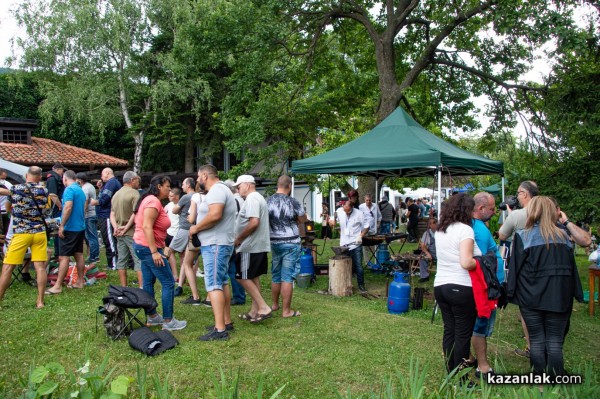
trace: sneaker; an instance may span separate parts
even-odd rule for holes
[[[225,330],[229,332],[234,330],[233,322],[231,323],[226,324],[225,329]],[[210,332],[210,331],[215,330],[215,325],[209,325],[211,326],[206,326],[206,330]]]
[[[211,300],[205,300],[201,301],[201,304],[207,307],[212,307],[212,305],[210,301]]]
[[[205,277],[204,276],[204,275],[203,271],[199,270],[196,273],[196,277],[201,278]]]
[[[177,286],[174,291],[174,295],[175,297],[180,296],[183,294],[183,288],[181,286]]]
[[[170,322],[166,323],[164,323],[162,329],[164,330],[168,330],[172,331],[184,329],[187,325],[187,322],[182,320],[178,320],[174,318],[172,318]]]
[[[526,358],[530,358],[530,350],[527,346],[524,350],[519,348],[517,348],[513,351],[519,356],[526,357]]]
[[[198,338],[201,341],[225,340],[229,340],[229,334],[226,329],[226,331],[219,332],[215,329],[213,329],[206,334]]]
[[[367,292],[367,291],[364,285],[359,285],[358,288],[360,292]]]
[[[151,326],[155,326],[162,325],[164,324],[164,320],[162,316],[161,315],[157,315],[155,318],[147,317],[146,326],[150,327]]]
[[[197,306],[202,304],[202,301],[199,299],[194,299],[193,296],[189,296],[188,298],[180,302],[183,304]]]

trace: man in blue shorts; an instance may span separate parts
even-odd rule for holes
[[[293,289],[293,282],[300,269],[301,241],[298,225],[306,222],[307,217],[300,203],[294,198],[290,196],[292,182],[290,176],[279,176],[277,184],[277,192],[267,199],[267,204],[269,215],[270,234],[272,257],[272,311],[279,310],[279,297],[281,296],[283,309],[282,314],[283,318],[299,316],[300,312],[291,309]]]
[[[63,281],[68,271],[70,258],[72,256],[76,259],[77,281],[71,286],[74,288],[83,288],[85,284],[84,278],[85,274],[85,266],[83,252],[83,247],[85,236],[85,210],[86,196],[82,189],[76,181],[76,172],[69,170],[63,174],[63,182],[65,186],[62,202],[62,219],[58,234],[60,242],[59,245],[59,267],[58,278],[55,285],[51,289],[45,290],[47,295],[61,294]]]
[[[475,206],[472,215],[472,226],[474,231],[475,241],[482,254],[492,251],[496,254],[497,262],[497,271],[496,276],[501,284],[504,280],[504,264],[495,241],[485,222],[489,221],[496,211],[494,197],[490,194],[486,192],[480,192],[474,196]],[[494,309],[489,318],[482,317],[478,317],[475,323],[474,330],[471,342],[474,349],[477,361],[477,367],[476,376],[484,375],[493,371],[488,362],[487,355],[487,338],[492,334],[496,316],[496,310]]]
[[[190,227],[189,232],[190,236],[197,234],[201,244],[201,253],[203,258],[205,287],[212,306],[215,324],[207,327],[208,333],[198,338],[202,341],[225,340],[229,338],[228,331],[234,330],[230,312],[231,296],[228,273],[229,263],[234,247],[234,228],[237,210],[236,202],[230,189],[219,179],[216,168],[212,165],[203,165],[198,172],[198,182],[202,191],[207,190],[208,192],[205,199],[198,208],[198,215],[199,223]]]

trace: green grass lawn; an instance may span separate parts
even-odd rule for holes
[[[442,327],[441,314],[431,323],[433,280],[422,285],[428,288],[424,309],[400,315],[389,315],[386,307],[385,288],[389,280],[384,276],[366,271],[368,290],[382,297],[370,300],[357,295],[339,299],[318,292],[327,290],[328,278],[322,277],[309,289],[295,289],[293,307],[301,311],[303,316],[291,319],[275,317],[257,326],[240,320],[236,316],[248,307],[232,307],[236,329],[228,342],[201,342],[196,339],[205,332],[204,327],[213,321],[211,309],[179,304],[189,293],[187,286],[184,296],[175,299],[175,317],[188,321],[188,328],[173,333],[180,342],[179,346],[156,357],[147,357],[131,349],[125,339],[114,342],[106,337],[100,319],[96,330],[96,310],[110,283],[118,284],[116,272],[109,273],[109,279],[82,290],[65,289],[63,294],[46,298],[46,307],[42,310],[35,310],[35,289],[18,282],[10,288],[0,307],[0,396],[16,397],[23,391],[18,377],[26,378],[31,363],[44,364],[53,361],[60,362],[68,371],[80,367],[87,351],[93,364],[100,364],[105,355],[109,355],[109,367],[115,367],[115,376],[120,374],[135,377],[137,364],[147,369],[149,375],[157,374],[176,390],[176,396],[182,398],[215,397],[215,380],[222,369],[230,381],[239,373],[240,392],[256,392],[259,381],[263,379],[263,389],[269,395],[285,384],[281,396],[301,398],[331,398],[339,395],[357,397],[379,391],[386,378],[398,374],[407,375],[411,357],[426,366],[424,389],[430,393],[439,388],[445,376],[441,345]],[[585,364],[591,364],[596,373],[600,356],[600,313],[593,319],[587,315],[587,305],[576,303],[564,352],[567,369],[573,372]],[[489,343],[490,360],[498,372],[528,372],[528,360],[514,355],[513,349],[524,344],[515,306],[509,306],[506,310],[499,312],[494,334]],[[584,288],[587,289],[587,259],[582,254],[577,258]],[[263,296],[270,301],[270,275],[262,278]],[[492,387],[492,397],[502,397],[508,388]],[[319,258],[319,263],[326,263],[331,251],[327,248]],[[415,249],[416,244],[407,244],[403,251]],[[321,253],[322,241],[317,241]],[[135,389],[130,397],[137,397]]]

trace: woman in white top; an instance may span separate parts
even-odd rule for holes
[[[475,304],[471,282],[468,271],[474,269],[476,265],[473,256],[481,254],[474,241],[474,232],[471,226],[472,212],[474,208],[474,201],[472,197],[466,194],[460,193],[452,196],[444,205],[435,235],[437,258],[437,271],[434,282],[434,295],[442,314],[444,326],[443,347],[448,373],[461,365],[462,361],[469,358],[470,342],[477,314]]]

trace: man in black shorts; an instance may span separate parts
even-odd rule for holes
[[[73,284],[73,288],[84,288],[84,283],[85,267],[83,253],[83,246],[85,235],[85,210],[86,196],[82,189],[76,182],[76,175],[74,171],[68,170],[63,175],[63,181],[65,188],[62,200],[62,221],[58,231],[59,239],[59,271],[57,281],[53,288],[46,290],[47,295],[61,294],[63,281],[68,271],[70,257],[74,256],[76,262],[77,274],[77,281]]]
[[[238,214],[235,225],[235,240],[234,244],[236,253],[236,279],[244,288],[252,298],[252,309],[247,313],[240,315],[241,318],[254,323],[260,322],[272,316],[272,311],[261,295],[259,277],[268,272],[268,262],[267,257],[270,250],[270,232],[268,211],[266,202],[262,195],[256,192],[255,181],[251,175],[243,175],[238,177],[235,186],[241,196],[245,201]]]

